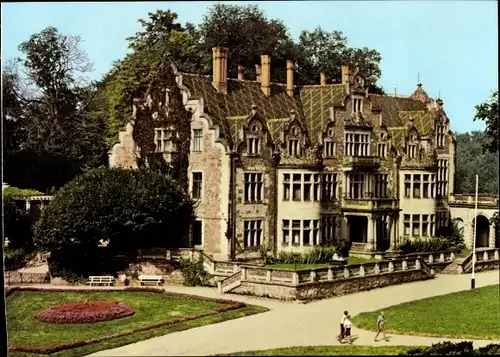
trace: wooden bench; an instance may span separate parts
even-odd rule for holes
[[[115,278],[112,276],[89,276],[88,280],[88,284],[91,286],[96,285],[106,285],[111,286],[115,284]]]
[[[145,283],[153,283],[157,285],[157,286],[162,285],[163,285],[164,281],[163,277],[158,275],[141,275],[139,276],[140,286],[145,285]]]

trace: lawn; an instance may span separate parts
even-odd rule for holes
[[[24,345],[48,346],[80,340],[84,340],[111,335],[115,333],[128,331],[166,321],[170,319],[207,311],[224,305],[215,302],[190,299],[146,292],[91,292],[87,293],[71,292],[37,292],[19,291],[11,294],[7,299],[7,322],[9,330],[9,346]],[[89,324],[68,325],[50,324],[38,321],[35,317],[39,310],[43,308],[68,302],[93,301],[91,300],[124,302],[131,306],[135,311],[134,315],[120,319]],[[70,349],[55,353],[50,356],[82,356],[105,349],[117,347],[161,335],[198,326],[214,323],[266,311],[266,309],[258,306],[247,306],[242,308],[140,332],[77,348]],[[31,356],[32,354],[20,352],[9,352],[9,356]]]
[[[308,356],[319,355],[328,356],[365,355],[397,355],[415,347],[401,346],[382,346],[378,347],[370,346],[363,346],[351,345],[349,346],[305,346],[275,349],[256,351],[251,351],[232,353],[231,356]]]
[[[481,339],[487,339],[496,340],[500,339],[500,316],[499,289],[498,285],[494,285],[415,301],[393,306],[385,309],[386,325],[387,330],[393,333],[454,338]],[[352,322],[359,328],[375,331],[377,318],[379,311],[362,313],[354,317]]]
[[[330,266],[332,264],[325,263],[321,264],[276,264],[266,265],[265,268],[270,269],[298,270],[314,269],[323,268]],[[348,262],[347,260],[348,265],[362,264],[367,263],[379,262],[381,260],[374,259],[370,259],[355,257],[348,257]]]
[[[464,258],[468,256],[472,251],[472,249],[465,248],[460,250],[462,251],[456,255],[458,256],[456,257],[463,258]]]

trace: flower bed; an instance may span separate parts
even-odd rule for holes
[[[102,342],[148,330],[181,323],[209,316],[212,316],[224,312],[239,309],[245,307],[246,303],[222,299],[195,296],[184,294],[167,292],[161,289],[151,288],[142,288],[132,287],[123,289],[116,288],[101,290],[107,292],[145,292],[180,298],[188,300],[198,300],[223,304],[223,306],[208,310],[195,313],[140,327],[131,330],[114,333],[105,336],[80,340],[75,340],[70,342],[57,344],[50,346],[22,345],[9,346],[9,352],[22,352],[38,354],[50,354],[65,350]],[[47,293],[56,292],[65,292],[69,291],[77,293],[92,293],[98,289],[46,289],[35,287],[13,287],[6,289],[6,296],[18,291],[47,292]]]
[[[117,302],[101,301],[94,301],[92,302],[68,303],[47,308],[40,311],[37,315],[37,319],[43,322],[50,323],[70,324],[85,323],[93,323],[103,321],[108,321],[133,315],[135,312],[131,307],[125,304]]]

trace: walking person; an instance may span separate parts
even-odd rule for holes
[[[387,341],[387,337],[386,337],[384,329],[385,321],[384,313],[382,312],[381,311],[377,319],[377,326],[378,330],[376,335],[374,339],[375,342],[378,342],[377,338],[382,332],[383,338],[386,342]]]
[[[344,321],[345,335],[346,339],[349,344],[352,344],[351,335],[351,325],[352,327],[351,316],[349,315],[348,314],[346,318]]]
[[[337,338],[340,342],[344,339],[345,335],[345,329],[344,324],[346,319],[348,315],[348,311],[344,311],[344,313],[341,319],[340,326],[340,334]]]

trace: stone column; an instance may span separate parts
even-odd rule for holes
[[[473,236],[474,232],[473,231],[474,227],[473,220],[469,221],[471,222],[468,222],[464,230],[465,232],[465,240],[467,248],[472,249],[473,241]]]
[[[389,250],[395,250],[396,248],[397,238],[396,231],[397,221],[395,215],[391,214],[390,216],[389,214],[389,230],[390,246]]]
[[[26,214],[29,214],[30,213],[31,203],[29,199],[30,198],[25,198],[25,202]]]
[[[489,227],[489,242],[488,247],[491,248],[495,248],[495,233],[496,227],[494,223],[491,223]]]
[[[370,250],[374,250],[376,246],[375,244],[376,242],[375,231],[376,233],[376,216],[372,215],[371,214],[368,218],[367,237],[368,249]]]

